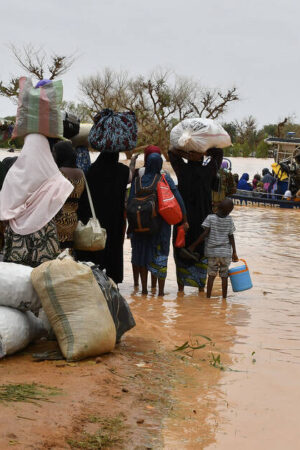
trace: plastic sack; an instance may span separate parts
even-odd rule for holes
[[[70,361],[78,360],[99,355],[113,350],[116,340],[116,329],[103,294],[94,277],[92,270],[87,266],[76,262],[68,258],[61,260],[55,260],[43,263],[32,271],[31,278],[34,286],[41,300],[45,312],[57,338],[63,356]]]
[[[45,330],[45,337],[50,340],[56,340],[56,337],[54,332],[49,321],[45,312],[43,308],[41,308],[39,312],[38,317],[41,321]]]
[[[136,117],[134,111],[120,112],[115,112],[109,109],[104,109],[94,117],[94,124],[89,133],[89,143],[92,148],[99,151],[118,152],[129,151],[136,147],[137,141],[137,130]]]
[[[12,135],[12,139],[19,137],[23,137],[31,133],[38,133],[47,137],[60,138],[63,136],[63,123],[61,111],[61,107],[63,91],[62,80],[53,81],[38,88],[33,87],[31,79],[26,77],[21,77],[19,81],[19,90],[18,106],[15,126]]]
[[[17,309],[21,311],[31,311],[37,314],[42,305],[33,287],[30,276],[33,269],[31,267],[13,263],[0,262],[0,306],[6,306]]]
[[[185,232],[184,227],[185,226],[181,225],[177,227],[177,232],[175,241],[174,246],[177,248],[181,248],[185,247]]]
[[[184,150],[185,151],[195,151],[201,153],[205,153],[210,148],[224,148],[231,145],[231,140],[229,135],[220,124],[211,119],[199,118],[188,118],[179,123],[171,130],[170,137],[170,147]]]
[[[80,123],[79,133],[72,137],[71,138],[72,143],[73,147],[83,146],[88,147],[89,147],[88,137],[91,129],[92,128],[92,124],[84,123]]]
[[[91,267],[96,280],[102,291],[104,295],[108,305],[110,312],[115,324],[117,336],[117,342],[119,342],[123,334],[133,328],[136,324],[127,301],[123,298],[114,282],[102,271],[98,267],[94,265]]]
[[[106,230],[102,228],[97,218],[91,218],[85,226],[81,221],[78,221],[77,227],[74,233],[74,249],[84,251],[99,251],[104,249],[106,244],[107,235]]]
[[[158,209],[160,216],[170,225],[175,225],[182,221],[182,212],[179,204],[172,191],[171,190],[165,177],[163,174],[160,180],[157,185]]]
[[[23,313],[22,312],[12,308],[0,306],[0,359],[4,357],[15,353],[27,347],[28,344],[34,340],[39,338],[47,334],[45,329],[41,320],[36,317],[31,312]]]

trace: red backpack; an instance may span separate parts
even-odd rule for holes
[[[158,209],[160,215],[168,224],[173,225],[179,223],[182,219],[182,212],[180,207],[174,195],[171,190],[165,177],[165,175],[162,175],[160,180],[157,184]]]

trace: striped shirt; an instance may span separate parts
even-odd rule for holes
[[[209,235],[205,240],[205,256],[210,257],[231,257],[232,253],[231,249],[231,245],[229,241],[229,235],[233,234],[235,230],[233,219],[229,216],[224,217],[222,218],[215,214],[209,214],[206,218],[202,224],[203,227],[210,229]]]

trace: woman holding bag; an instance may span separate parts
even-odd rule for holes
[[[142,294],[148,294],[147,285],[148,271],[150,271],[152,276],[152,288],[155,288],[158,279],[159,292],[158,295],[163,297],[166,277],[167,275],[167,265],[170,245],[171,227],[166,221],[160,218],[161,225],[159,232],[153,235],[140,233],[139,234],[131,230],[132,258],[133,267],[138,271],[141,277],[142,285]],[[147,158],[145,166],[145,173],[141,178],[141,184],[144,189],[152,185],[157,175],[161,172],[163,161],[161,156],[157,153],[152,153]],[[186,229],[188,228],[185,207],[181,196],[173,181],[170,176],[166,174],[165,178],[172,192],[179,203],[182,213],[184,225]],[[134,179],[132,184],[128,204],[136,194],[136,183]]]
[[[106,249],[99,251],[76,251],[78,259],[82,261],[90,261],[98,265],[101,270],[106,269],[107,275],[113,279],[116,284],[123,282],[123,247],[125,220],[124,214],[125,202],[125,195],[129,177],[129,168],[125,165],[118,162],[119,158],[119,153],[115,153],[102,151],[95,162],[91,166],[86,175],[87,180],[95,210],[96,216],[100,223],[107,233]],[[92,216],[89,200],[86,189],[80,199],[78,211],[78,217],[85,225]]]
[[[57,165],[61,172],[73,186],[73,190],[60,211],[55,218],[56,227],[61,249],[69,248],[73,248],[74,235],[78,222],[77,212],[79,201],[85,186],[83,171],[77,168],[76,164],[77,156],[76,152],[73,148],[71,143],[66,141],[62,141],[55,144],[53,150],[53,155],[56,161]]]

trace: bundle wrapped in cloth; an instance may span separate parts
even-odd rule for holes
[[[171,130],[170,139],[170,147],[188,152],[192,151],[204,154],[209,148],[224,148],[231,145],[231,140],[229,135],[219,123],[211,119],[199,118],[188,118],[179,123]]]
[[[134,111],[120,112],[115,112],[109,109],[104,109],[94,117],[94,124],[90,131],[88,140],[91,147],[96,150],[100,151],[115,152],[122,152],[131,150],[136,147],[137,141],[137,130],[136,117]]]
[[[44,80],[38,83],[36,87],[33,87],[31,79],[26,77],[21,77],[19,81],[19,91],[18,106],[15,126],[12,135],[12,139],[19,137],[23,137],[31,133],[36,133],[41,134],[47,137],[60,138],[63,136],[63,122],[61,110],[61,106],[63,93],[63,88],[61,79],[56,81]]]

